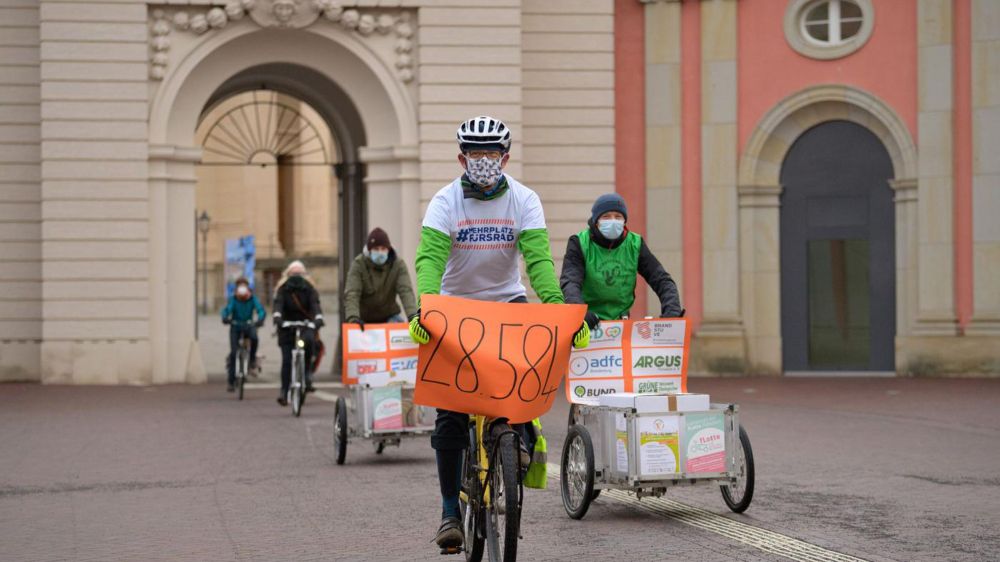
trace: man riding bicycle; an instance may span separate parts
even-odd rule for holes
[[[518,264],[518,253],[523,255],[530,284],[543,303],[564,303],[557,281],[542,206],[537,193],[502,172],[510,157],[511,132],[502,121],[488,116],[479,116],[463,122],[456,131],[459,147],[458,161],[466,172],[438,192],[430,202],[425,215],[415,263],[419,297],[426,294],[441,294],[494,302],[527,302]],[[459,496],[463,467],[463,452],[469,445],[469,415],[439,409],[431,442],[436,454],[442,502],[442,522],[434,540],[442,549],[460,547],[464,541],[459,509]],[[410,335],[417,343],[426,344],[430,337],[420,320],[419,311],[410,317]],[[574,339],[574,344],[583,347],[589,340],[589,330],[584,324]],[[523,425],[517,429],[523,433],[529,430]]]
[[[274,301],[273,312],[274,323],[278,330],[278,341],[282,354],[281,379],[281,389],[277,402],[283,406],[287,405],[287,395],[291,383],[292,351],[295,345],[295,328],[281,326],[285,322],[312,321],[316,329],[305,329],[300,332],[305,345],[306,391],[312,392],[312,373],[313,355],[316,345],[316,332],[324,323],[318,292],[307,276],[304,264],[300,261],[296,260],[287,267],[283,279],[279,282]]]
[[[363,331],[365,323],[403,322],[405,318],[397,301],[397,295],[407,316],[414,314],[417,308],[411,282],[405,262],[399,258],[392,247],[387,233],[381,228],[376,227],[369,233],[364,251],[355,258],[349,269],[345,286],[345,303],[344,316],[346,322],[359,324]]]
[[[568,304],[588,304],[587,322],[591,329],[595,328],[599,320],[615,320],[627,315],[634,302],[637,276],[641,275],[659,297],[662,317],[677,317],[683,315],[676,284],[647,246],[641,236],[628,230],[626,225],[628,214],[624,199],[619,194],[603,194],[594,202],[588,228],[569,238],[560,280],[562,291]]]
[[[238,350],[241,337],[247,337],[250,341],[250,360],[251,370],[256,369],[256,356],[258,344],[257,328],[263,326],[266,315],[266,311],[251,289],[249,282],[246,278],[241,277],[236,280],[234,292],[221,312],[222,323],[230,325],[230,352],[227,359],[227,392],[233,392],[235,388],[235,360]],[[253,319],[256,312],[256,320]]]

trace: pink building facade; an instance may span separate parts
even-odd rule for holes
[[[694,325],[694,364],[702,371],[766,373],[829,372],[928,374],[1000,372],[1000,231],[993,216],[1000,211],[1000,176],[989,146],[1000,134],[1000,3],[981,0],[615,0],[616,187],[636,209],[629,226],[642,233],[681,286],[683,302]],[[650,296],[637,307],[653,309]]]

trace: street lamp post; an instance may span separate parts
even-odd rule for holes
[[[202,239],[202,313],[207,315],[208,311],[207,297],[208,287],[207,279],[208,277],[207,262],[207,237],[211,224],[211,219],[207,211],[203,211],[197,220],[197,227]]]

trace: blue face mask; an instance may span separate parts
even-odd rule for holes
[[[621,236],[624,231],[626,221],[618,219],[603,219],[598,222],[598,229],[604,237],[610,240],[616,240]]]
[[[389,256],[389,252],[378,252],[372,251],[370,254],[370,258],[374,264],[378,265],[382,265],[386,263]]]

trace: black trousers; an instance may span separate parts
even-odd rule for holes
[[[438,409],[435,424],[435,428],[431,438],[432,448],[436,450],[463,450],[470,446],[469,427],[470,415],[461,413]],[[519,433],[523,445],[529,453],[532,453],[537,439],[533,425],[530,423],[512,424],[512,428]]]
[[[251,324],[246,324],[236,325],[234,324],[230,326],[230,352],[227,358],[227,367],[228,383],[231,385],[235,383],[235,360],[238,349],[240,336],[245,335],[250,341],[250,360],[252,364],[255,360],[259,341],[256,327]]]

